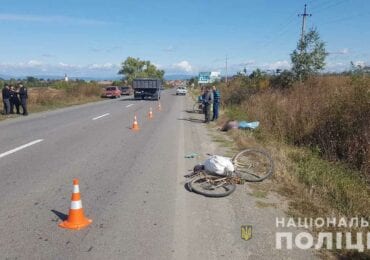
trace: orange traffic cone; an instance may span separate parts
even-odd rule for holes
[[[131,129],[134,130],[139,130],[139,125],[138,124],[136,114],[134,117],[134,121]]]
[[[153,118],[153,115],[152,108],[151,106],[148,114],[148,118],[151,119]]]
[[[69,212],[68,219],[60,223],[59,226],[63,228],[71,229],[75,230],[79,230],[87,226],[92,223],[92,220],[85,217],[84,214],[82,206],[81,197],[79,192],[79,188],[78,179],[74,179],[73,182],[73,191],[71,201],[71,206]]]
[[[162,103],[158,102],[158,111],[161,111],[161,104]]]

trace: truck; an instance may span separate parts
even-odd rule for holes
[[[138,78],[133,80],[134,98],[137,99],[144,99],[148,98],[154,100],[159,100],[160,98],[162,86],[162,80],[154,78]]]

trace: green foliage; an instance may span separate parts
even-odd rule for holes
[[[321,70],[325,68],[325,59],[328,54],[326,53],[325,48],[325,44],[322,40],[321,42],[319,34],[316,29],[312,29],[302,37],[304,38],[300,40],[297,45],[297,49],[292,52],[291,56],[291,60],[293,65],[292,70],[299,79],[306,80],[308,76],[316,73]]]
[[[284,89],[292,87],[295,81],[295,76],[293,72],[286,70],[285,70],[278,75],[271,78],[271,84],[273,88]]]
[[[261,71],[258,67],[257,69],[252,72],[249,76],[250,80],[251,79],[257,80],[266,79],[266,73]]]
[[[198,77],[193,77],[188,81],[188,85],[191,86],[194,84],[195,89],[197,86],[198,88]]]
[[[360,216],[367,217],[370,213],[369,209],[370,201],[370,190],[365,181],[358,172],[352,170],[341,164],[328,162],[308,152],[303,154],[294,152],[289,155],[292,160],[296,163],[296,171],[299,181],[311,188],[323,198],[326,200],[341,213],[348,216]]]
[[[54,82],[49,86],[56,89],[65,89],[72,88],[74,84],[71,82],[60,81],[56,81]]]
[[[166,73],[162,70],[158,70],[155,65],[151,64],[151,62],[149,61],[141,60],[138,58],[129,57],[123,62],[122,63],[121,68],[118,74],[124,75],[129,84],[131,84],[134,78],[156,78],[163,79],[164,73]]]
[[[35,83],[39,81],[37,78],[30,76],[29,75],[26,79],[26,82],[29,83]]]
[[[116,80],[114,81],[113,81],[112,85],[115,86],[122,86],[123,85],[123,81]]]

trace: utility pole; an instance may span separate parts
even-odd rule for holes
[[[313,14],[308,14],[307,11],[307,4],[305,4],[304,7],[304,13],[302,14],[298,14],[298,16],[302,16],[302,21],[301,36],[301,44],[298,44],[301,45],[302,43],[302,47],[303,47],[303,43],[305,34],[306,17],[311,17],[312,15]],[[299,75],[300,81],[301,83],[302,81],[301,74]],[[306,50],[302,48],[301,51],[301,55],[303,51],[307,51]]]
[[[311,18],[312,14],[308,14],[307,11],[307,4],[305,4],[304,7],[304,13],[302,14],[298,14],[298,16],[302,16],[302,21],[301,36],[301,41],[303,41],[305,33],[305,27],[306,21],[306,17],[310,16]]]
[[[226,75],[225,79],[226,87],[228,83],[228,58],[226,54],[226,60],[225,61],[226,65],[225,63],[226,67]]]

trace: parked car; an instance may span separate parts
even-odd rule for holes
[[[176,95],[186,95],[187,94],[187,90],[186,87],[178,87],[176,91]]]
[[[121,91],[118,87],[114,86],[107,86],[109,87],[105,87],[102,94],[102,97],[111,98],[120,98],[121,96]]]
[[[121,88],[120,86],[121,94],[122,95],[132,95],[133,93],[133,89],[130,87],[126,86],[122,86]]]

